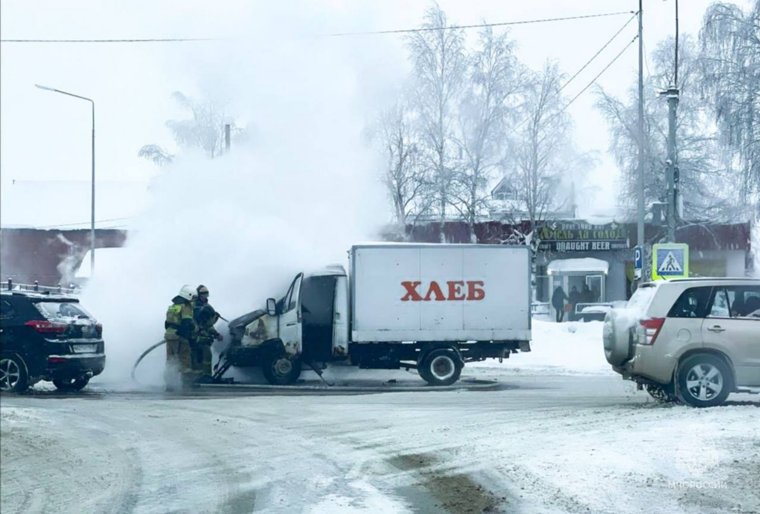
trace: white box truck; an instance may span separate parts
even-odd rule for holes
[[[331,362],[340,361],[366,369],[417,369],[421,377],[431,385],[448,385],[457,381],[465,363],[490,358],[504,358],[519,351],[530,351],[531,328],[530,309],[530,260],[528,247],[458,244],[373,244],[353,246],[350,251],[350,274],[341,266],[333,266],[317,273],[296,275],[285,294],[280,299],[268,298],[265,308],[230,321],[232,341],[217,367],[215,378],[219,379],[230,366],[261,366],[266,379],[273,384],[289,384],[297,380],[304,366],[318,372]]]

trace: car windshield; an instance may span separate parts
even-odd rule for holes
[[[88,312],[83,309],[78,303],[70,302],[43,301],[35,304],[38,311],[48,320],[65,320],[90,319],[91,317]]]

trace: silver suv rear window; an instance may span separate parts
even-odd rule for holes
[[[627,303],[627,308],[637,310],[642,313],[646,312],[647,309],[655,295],[658,288],[656,284],[644,284],[637,289]]]

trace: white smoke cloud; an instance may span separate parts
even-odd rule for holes
[[[380,164],[362,136],[364,127],[377,108],[360,85],[370,80],[379,92],[382,69],[375,79],[366,75],[367,65],[357,66],[356,54],[327,40],[293,39],[264,47],[253,42],[227,49],[223,59],[218,55],[195,55],[196,84],[206,97],[221,96],[248,119],[251,136],[246,144],[215,160],[185,152],[150,184],[148,208],[132,227],[118,267],[98,268],[83,294],[82,301],[103,324],[108,363],[101,381],[124,384],[135,359],[150,345],[162,339],[165,310],[183,284],[205,284],[211,290],[211,304],[228,319],[262,307],[266,297],[282,295],[295,273],[335,263],[347,264],[346,252],[352,243],[375,239],[379,228],[389,219],[385,193],[379,180]],[[143,382],[160,384],[164,350],[157,350],[137,373]]]

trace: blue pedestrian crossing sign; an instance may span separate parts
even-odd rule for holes
[[[653,245],[652,258],[652,280],[672,278],[685,278],[689,276],[689,249],[687,244],[668,243]]]

